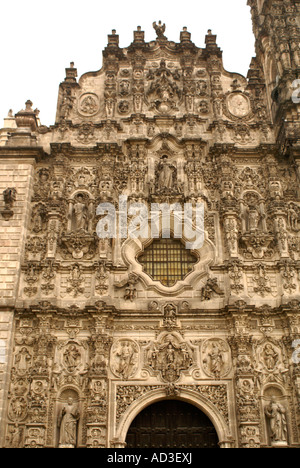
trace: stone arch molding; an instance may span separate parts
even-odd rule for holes
[[[149,406],[160,401],[171,399],[176,399],[188,403],[202,411],[211,421],[217,433],[219,441],[219,446],[222,448],[232,448],[234,445],[234,440],[230,434],[230,430],[226,416],[211,402],[197,391],[191,389],[180,387],[173,387],[174,392],[170,391],[170,394],[174,393],[174,397],[168,395],[168,387],[162,387],[160,388],[154,388],[139,398],[136,398],[134,402],[128,407],[116,425],[115,436],[111,441],[111,445],[115,447],[124,448],[126,447],[126,438],[130,426],[139,413]]]

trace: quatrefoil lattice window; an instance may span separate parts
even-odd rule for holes
[[[155,240],[146,248],[142,254],[138,256],[138,261],[143,267],[143,271],[149,275],[154,281],[160,281],[164,286],[171,287],[176,284],[176,282],[184,279],[193,269],[193,267],[198,260],[196,256],[191,251],[186,249],[183,243],[179,240],[174,239],[159,239]]]

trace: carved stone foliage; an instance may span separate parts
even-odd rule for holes
[[[168,394],[171,387],[178,396],[184,390],[196,392],[213,404],[224,418],[227,423],[228,421],[228,412],[227,389],[226,385],[218,384],[213,385],[175,385],[174,387],[157,385],[118,385],[116,398],[117,404],[117,415],[116,413],[117,422],[119,422],[122,416],[130,406],[133,403],[141,397],[150,392],[163,389]]]

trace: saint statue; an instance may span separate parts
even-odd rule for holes
[[[78,409],[77,404],[73,402],[73,398],[69,397],[67,404],[63,408],[59,416],[58,421],[58,426],[60,430],[59,444],[59,448],[75,448],[77,443],[77,427],[80,416]]]
[[[76,201],[74,205],[74,207],[75,229],[78,231],[87,229],[87,208],[85,202],[84,204],[84,199],[82,194],[79,194]]]
[[[167,162],[168,157],[164,155],[161,159],[161,163],[158,166],[159,173],[158,182],[158,190],[168,189],[172,189],[174,185],[173,183],[173,179],[174,167]]]
[[[272,397],[269,405],[265,407],[265,414],[268,420],[269,420],[269,424],[271,443],[272,446],[287,445],[287,430],[286,411],[284,407],[280,404],[276,402],[274,397]]]

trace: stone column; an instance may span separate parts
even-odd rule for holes
[[[245,309],[240,308],[239,312],[231,311],[232,335],[230,342],[235,365],[236,410],[237,412],[237,426],[239,442],[239,448],[260,448],[260,418],[257,394],[255,385],[252,361],[251,341],[252,337],[249,333],[250,325],[249,315]]]

